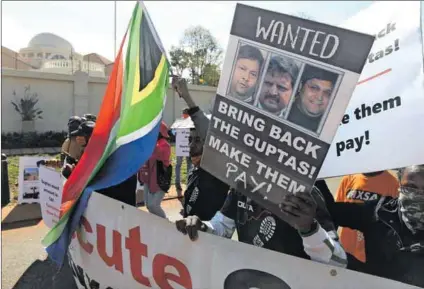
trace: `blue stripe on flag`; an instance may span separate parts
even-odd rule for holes
[[[120,147],[107,159],[104,165],[92,184],[87,187],[83,192],[72,211],[65,228],[58,240],[46,248],[49,257],[61,268],[73,234],[79,226],[79,222],[86,209],[90,197],[93,191],[99,190],[120,184],[138,172],[138,171],[146,162],[152,154],[159,134],[159,130],[161,122],[157,122],[159,123],[148,133],[142,137]]]

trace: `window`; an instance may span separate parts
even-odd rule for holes
[[[28,58],[33,58],[34,57],[34,53],[28,53]]]
[[[38,53],[37,56],[37,58],[43,58],[43,53]]]
[[[48,60],[51,55],[51,53],[46,53],[45,56],[46,60],[47,58]]]
[[[54,56],[50,58],[56,60],[62,59],[65,60],[65,57],[61,55],[54,55]]]

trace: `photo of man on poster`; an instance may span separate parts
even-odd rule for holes
[[[323,117],[326,113],[328,107],[331,102],[334,88],[338,78],[338,74],[310,65],[305,65],[297,95],[289,113],[288,120],[304,128],[316,133]]]
[[[277,56],[273,56],[270,60],[257,102],[257,107],[272,114],[283,117],[286,108],[290,100],[299,72],[300,63],[299,63],[288,57]]]
[[[240,47],[236,60],[231,81],[229,95],[230,96],[243,101],[244,102],[253,105],[254,99],[254,95],[256,90],[257,84],[264,61],[264,57],[261,51],[257,48],[253,46],[245,44]]]

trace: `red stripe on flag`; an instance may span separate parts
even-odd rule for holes
[[[89,178],[97,164],[100,160],[106,147],[112,129],[120,114],[122,87],[123,73],[122,52],[127,33],[125,34],[115,61],[113,68],[97,120],[96,125],[89,142],[80,160],[63,188],[63,193],[60,217],[68,211],[76,201],[88,182]]]

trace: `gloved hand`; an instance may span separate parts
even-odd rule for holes
[[[45,166],[46,165],[46,161],[45,160],[41,160],[36,162],[37,167],[41,167],[39,166],[41,165]]]
[[[190,108],[192,108],[196,106],[195,102],[193,100],[190,95],[187,85],[187,83],[185,79],[174,75],[172,78],[172,86],[174,90],[178,93],[179,97],[183,98],[189,107]]]
[[[205,232],[206,232],[207,228],[207,226],[202,222],[198,216],[190,216],[186,218],[175,222],[177,230],[186,235],[188,234],[191,241],[193,241],[197,240],[198,236],[198,232],[199,230]]]
[[[288,218],[283,218],[287,223],[302,233],[308,232],[312,229],[312,225],[317,222],[315,220],[317,205],[315,201],[309,192],[302,193],[297,193],[297,195],[293,195],[289,194],[284,197],[282,203],[280,204],[280,208],[282,212]]]
[[[72,172],[75,167],[74,165],[67,164],[63,167],[62,171],[62,175],[67,179],[68,179]]]

